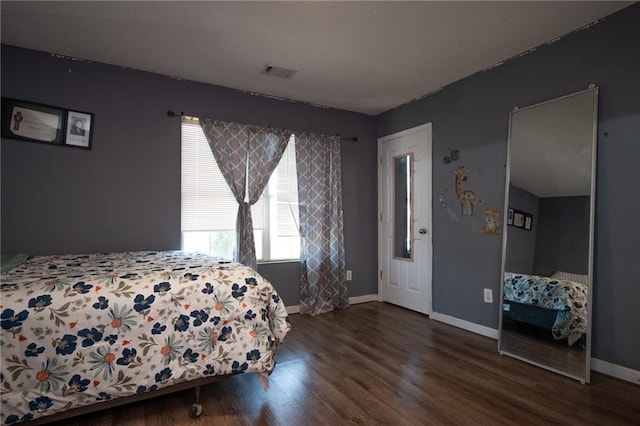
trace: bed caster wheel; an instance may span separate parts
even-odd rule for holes
[[[200,416],[202,413],[203,409],[201,404],[193,404],[191,407],[190,411],[190,415],[192,418],[196,418]]]

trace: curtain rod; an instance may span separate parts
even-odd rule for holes
[[[178,113],[171,110],[167,110],[167,116],[172,117],[185,117],[183,116],[196,118],[197,117],[189,115],[182,112]],[[358,137],[354,136],[355,137],[341,137],[338,133],[336,136],[340,137],[339,141],[349,141],[356,142],[358,141]],[[271,127],[270,125],[267,127]]]

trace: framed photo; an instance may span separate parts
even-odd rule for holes
[[[531,230],[532,228],[532,215],[525,215],[525,221],[524,226],[525,230]]]
[[[91,145],[93,121],[93,114],[89,113],[76,111],[72,110],[68,110],[67,113],[65,138],[64,145],[88,149],[91,149]]]
[[[3,97],[2,102],[1,133],[2,137],[26,141],[60,145],[63,144],[66,119],[66,111],[62,108],[36,103],[17,100]]]
[[[533,222],[533,215],[529,213],[512,208],[508,208],[507,225],[515,227],[524,229],[529,231],[532,230]]]
[[[515,211],[514,214],[513,226],[521,228],[525,227],[524,226],[525,220],[525,216],[523,212],[517,211]]]

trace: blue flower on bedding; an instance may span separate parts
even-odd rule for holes
[[[197,362],[199,355],[199,353],[193,352],[192,349],[189,348],[184,352],[183,357],[186,360],[191,363],[193,363]]]
[[[256,318],[257,315],[251,310],[248,310],[245,314],[244,319],[248,320],[252,320]]]
[[[111,398],[112,398],[110,394],[106,392],[100,392],[98,397],[95,399],[98,401],[104,401],[111,400]]]
[[[35,399],[36,400],[29,401],[29,409],[32,411],[37,411],[41,412],[53,406],[53,403],[50,398],[43,396]]]
[[[223,327],[221,332],[217,340],[223,342],[227,341],[232,333],[233,331],[232,327],[228,326],[224,326],[226,327]]]
[[[116,335],[110,335],[106,337],[105,337],[104,341],[110,343],[108,344],[113,345],[117,340],[118,336]]]
[[[7,308],[0,315],[1,322],[0,323],[1,328],[7,330],[17,327],[22,326],[22,321],[26,320],[29,314],[28,311],[24,310],[17,314],[15,313],[13,309]]]
[[[124,366],[126,366],[135,361],[137,354],[137,353],[136,349],[133,349],[125,348],[122,353],[122,357],[121,357],[116,360],[116,364]]]
[[[79,331],[78,334],[79,337],[83,337],[84,339],[82,342],[82,347],[87,347],[91,346],[97,342],[101,341],[103,337],[103,333],[102,333],[95,328],[90,329],[86,328]]]
[[[247,290],[247,286],[245,284],[241,287],[236,283],[235,282],[232,286],[232,296],[237,299],[243,297]]]
[[[127,273],[123,275],[118,278],[125,279],[134,279],[138,277],[138,274],[136,273]]]
[[[265,308],[261,308],[261,317],[262,321],[267,321],[268,317],[268,310]]]
[[[156,322],[153,326],[151,333],[155,335],[159,335],[160,334],[166,330],[166,326],[161,324],[158,322]]]
[[[202,289],[202,293],[207,294],[212,294],[214,290],[212,284],[207,282],[205,285],[205,288]]]
[[[274,303],[277,304],[280,302],[280,297],[276,294],[272,294],[272,296],[271,297]]]
[[[194,318],[193,325],[195,327],[197,327],[201,325],[208,320],[209,317],[207,313],[203,310],[195,310],[191,312],[190,316]]]
[[[28,308],[34,308],[36,312],[41,311],[45,308],[45,307],[50,305],[52,303],[52,299],[50,295],[46,294],[48,295],[42,295],[38,296],[35,298],[31,298],[28,303]]]
[[[56,354],[61,355],[68,355],[72,354],[75,350],[77,345],[76,340],[77,342],[77,337],[73,335],[65,334],[61,339],[57,339],[53,341],[53,346],[54,344]]]
[[[261,354],[259,350],[257,349],[255,349],[250,352],[247,353],[246,356],[247,361],[252,361],[254,362],[260,359],[261,358]]]
[[[155,374],[155,382],[158,383],[164,382],[168,380],[168,379],[172,377],[172,373],[171,369],[167,367],[158,373]]]
[[[200,275],[191,273],[186,273],[185,275],[184,273],[184,278],[188,279],[189,280],[194,281],[198,279]]]
[[[232,366],[232,374],[240,374],[245,372],[248,368],[248,363],[244,361],[241,365],[238,361],[233,361]]]
[[[24,353],[26,357],[37,357],[37,356],[45,351],[45,347],[44,346],[40,347],[37,347],[36,343],[30,343]]]
[[[95,303],[91,306],[96,309],[103,310],[108,308],[108,299],[105,298],[107,297],[101,296],[98,297],[98,302]]]
[[[74,290],[80,294],[84,294],[88,293],[91,288],[93,288],[93,285],[89,284],[87,284],[83,281],[81,281],[73,285],[73,290]]]
[[[6,417],[5,424],[10,425],[8,424],[13,424],[19,421],[25,421],[32,420],[33,418],[33,414],[31,413],[27,413],[20,419],[17,415],[13,414]]]
[[[220,323],[221,319],[222,318],[218,316],[214,316],[208,321],[210,322],[214,324],[214,325],[218,325]]]
[[[179,317],[174,320],[174,330],[177,331],[182,332],[186,331],[189,327],[189,317],[185,315],[180,315]]]
[[[79,374],[76,374],[69,380],[68,385],[69,387],[65,395],[70,394],[68,393],[82,392],[86,391],[90,383],[90,379],[82,379]]]
[[[203,375],[211,375],[215,374],[215,372],[214,368],[211,364],[207,364],[204,371],[203,370]]]
[[[155,296],[153,295],[149,295],[149,296],[145,298],[143,294],[138,294],[134,299],[135,304],[134,305],[134,310],[140,313],[150,308],[150,306],[155,300]]]
[[[147,387],[142,385],[138,387],[136,391],[136,394],[141,394],[148,391],[153,391],[157,390],[157,385],[154,385],[150,386],[147,390]]]
[[[159,293],[161,294],[159,295],[163,295],[165,294],[171,290],[171,286],[169,282],[162,282],[154,285],[154,292]]]
[[[255,278],[253,277],[249,277],[251,278],[245,278],[245,283],[252,286],[256,286],[257,284],[257,282]]]

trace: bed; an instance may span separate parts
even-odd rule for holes
[[[566,339],[569,346],[573,345],[587,333],[587,300],[588,288],[586,284],[582,282],[584,276],[575,275],[571,276],[561,272],[549,277],[505,272],[504,279],[504,291],[503,312],[505,320],[518,322],[549,330],[553,339],[558,340]],[[562,278],[570,278],[574,281]]]
[[[1,317],[1,423],[9,424],[30,420],[63,418],[65,413],[84,412],[202,384],[219,377],[256,372],[263,382],[275,367],[276,349],[290,329],[290,323],[283,303],[272,285],[256,272],[246,266],[201,254],[172,251],[24,257],[2,270],[0,307]]]

